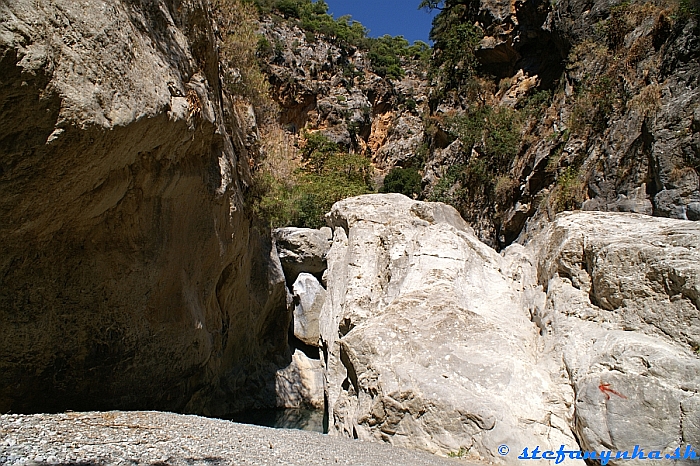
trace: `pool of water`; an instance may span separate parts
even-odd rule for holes
[[[277,428],[295,429],[319,432],[325,434],[328,430],[326,417],[323,410],[301,409],[261,409],[259,410],[251,410],[231,415],[228,419],[235,422]]]

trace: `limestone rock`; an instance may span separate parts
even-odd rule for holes
[[[518,104],[520,100],[538,86],[539,82],[538,76],[527,76],[523,70],[519,70],[511,79],[511,87],[502,93],[501,102],[503,104],[513,107]]]
[[[516,460],[498,455],[497,446],[506,443],[513,451],[535,445],[587,450],[631,450],[636,444],[671,455],[677,447],[700,442],[697,426],[700,361],[697,354],[700,316],[700,228],[696,223],[637,214],[589,212],[565,213],[533,235],[525,245],[513,244],[500,255],[480,242],[452,208],[441,204],[413,201],[401,195],[371,195],[348,199],[335,204],[326,219],[335,229],[333,245],[327,256],[327,298],[320,317],[321,337],[328,356],[325,368],[332,434],[386,442],[441,453],[467,449],[471,458],[496,462]]]
[[[257,403],[274,402],[274,394],[251,388],[264,387],[276,372],[269,362],[285,351],[289,318],[284,306],[284,280],[268,241],[251,230],[244,212],[239,174],[245,170],[224,125],[216,41],[209,2],[196,0],[183,4],[166,0],[143,3],[114,0],[94,2],[16,0],[0,6],[0,187],[0,412],[58,412],[68,409],[161,409],[225,415],[232,400],[243,400],[242,393],[252,394]]]
[[[544,285],[555,275],[568,279],[576,287],[589,295],[592,304],[605,311],[605,315],[627,328],[682,344],[689,348],[700,348],[700,323],[698,309],[700,305],[700,270],[697,265],[700,261],[700,227],[693,223],[672,221],[635,214],[614,215],[605,213],[584,212],[575,214],[562,214],[536,242],[541,246],[539,282]]]
[[[282,22],[264,18],[261,23],[261,32],[275,48],[266,68],[275,98],[281,107],[281,122],[290,132],[317,131],[346,149],[372,157],[378,168],[385,170],[404,163],[415,155],[423,137],[422,116],[428,109],[429,83],[425,67],[410,59],[404,59],[405,76],[400,79],[383,78],[375,73],[367,51],[353,46],[343,45],[318,34],[310,41],[310,35],[291,22]]]
[[[276,380],[277,406],[285,408],[307,408],[324,409],[324,375],[322,362],[318,359],[309,358],[303,351],[297,349],[293,351],[291,363],[286,367],[277,371]]]
[[[408,114],[396,118],[388,129],[386,137],[378,147],[375,159],[380,165],[385,167],[400,166],[408,160],[416,157],[416,153],[424,138],[424,130],[420,116]]]
[[[326,298],[326,291],[323,287],[313,275],[306,273],[301,273],[296,280],[293,286],[295,305],[293,315],[293,330],[295,337],[307,345],[318,346],[320,337],[319,320],[320,313]]]
[[[332,235],[331,231],[327,228],[319,230],[304,228],[287,227],[277,229],[273,232],[279,256],[288,281],[293,284],[300,273],[321,274],[326,268],[326,261],[325,257],[329,249]]]
[[[700,186],[698,174],[693,169],[687,168],[683,170],[676,170],[672,179],[670,179],[667,186],[668,188],[661,191],[654,197],[654,202],[659,215],[666,217],[688,220],[700,220],[697,214],[697,204],[700,203]]]
[[[562,214],[526,247],[537,252],[539,281],[547,289],[547,304],[533,316],[541,329],[548,351],[560,353],[576,397],[573,426],[583,449],[627,450],[637,445],[671,454],[677,447],[700,442],[695,419],[699,417],[697,392],[700,387],[700,360],[696,353],[700,343],[700,250],[700,228],[696,223],[649,217],[641,215],[588,212]]]
[[[417,202],[400,194],[360,196],[335,203],[327,219],[336,230],[328,259],[328,294],[321,318],[322,339],[329,353],[327,367],[329,413],[334,425],[332,433],[442,453],[468,448],[470,457],[499,461],[498,446],[506,442],[513,451],[528,445],[573,445],[577,444],[568,425],[573,394],[570,388],[559,383],[559,373],[550,374],[538,353],[539,330],[530,320],[530,315],[545,304],[545,295],[536,289],[535,268],[525,253],[514,253],[506,259],[479,241],[453,208],[442,204]]]

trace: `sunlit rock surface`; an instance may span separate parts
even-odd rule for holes
[[[497,448],[504,443],[519,453],[525,447],[583,450],[632,450],[635,444],[670,455],[679,447],[699,442],[697,423],[700,374],[697,337],[700,264],[700,228],[693,222],[630,214],[593,212],[563,213],[523,246],[516,243],[500,254],[482,244],[452,208],[438,203],[423,203],[395,194],[361,196],[336,203],[327,218],[334,231],[333,245],[327,256],[327,295],[320,322],[326,364],[327,394],[332,434],[380,441],[445,454],[462,449],[469,457],[492,461],[517,461],[516,455],[501,456]]]

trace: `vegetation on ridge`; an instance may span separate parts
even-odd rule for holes
[[[307,41],[314,42],[319,36],[340,47],[353,47],[367,51],[374,71],[380,76],[392,79],[400,79],[405,73],[401,62],[403,58],[420,59],[427,63],[431,52],[430,45],[417,40],[412,46],[403,36],[394,37],[387,35],[377,38],[372,38],[367,35],[368,31],[361,23],[352,20],[350,16],[342,16],[336,19],[328,11],[328,4],[322,0],[314,2],[310,0],[244,0],[248,3],[255,5],[260,14],[277,16],[296,25],[306,32]]]
[[[593,193],[590,183],[594,172],[604,170],[605,161],[595,159],[614,125],[632,114],[650,122],[662,105],[662,53],[690,22],[698,23],[698,0],[666,0],[659,2],[620,1],[607,6],[595,23],[574,26],[582,29],[567,39],[565,30],[554,53],[562,54],[539,61],[547,43],[554,47],[551,31],[530,27],[521,35],[511,17],[497,18],[479,13],[479,4],[470,0],[422,0],[420,8],[439,9],[431,33],[434,49],[421,42],[411,45],[402,37],[368,38],[366,29],[348,16],[333,18],[324,0],[217,0],[221,2],[242,2],[264,16],[266,24],[285,22],[303,30],[305,41],[297,29],[295,43],[321,41],[332,44],[329,63],[316,67],[296,85],[294,73],[276,75],[276,83],[287,95],[301,88],[325,106],[317,122],[309,124],[292,109],[294,130],[305,135],[292,144],[297,154],[293,167],[280,174],[267,162],[257,164],[255,209],[272,225],[319,226],[322,213],[340,198],[372,191],[370,162],[350,150],[367,153],[387,141],[393,145],[400,130],[413,135],[418,123],[406,123],[408,118],[423,117],[423,141],[400,134],[401,166],[390,169],[380,190],[453,204],[470,223],[489,230],[491,242],[516,205],[521,219],[538,211],[550,215],[562,210],[579,208]],[[430,95],[402,95],[406,86],[379,80],[381,90],[363,79],[367,70],[394,81],[403,77],[407,63],[420,72],[428,72]],[[267,37],[257,42],[257,59],[281,60],[286,44],[269,44]],[[336,90],[326,95],[302,81],[315,79],[318,72]],[[535,4],[542,18],[558,8],[553,2]],[[630,156],[610,178],[621,177],[635,162]],[[239,73],[233,83],[257,82],[254,74]],[[348,145],[347,149],[321,136],[322,130]],[[376,159],[391,168],[391,157],[382,152]],[[250,61],[250,47],[246,47],[242,62]],[[697,160],[690,154],[687,166],[697,167]],[[252,97],[256,85],[242,87]],[[638,144],[643,151],[648,143],[643,137]]]
[[[256,179],[253,207],[255,213],[272,227],[291,226],[318,228],[325,224],[323,217],[334,203],[345,198],[373,192],[371,181],[373,171],[368,159],[361,155],[344,153],[338,145],[319,133],[306,133],[301,150],[302,163],[286,177],[278,176],[272,171],[262,171]]]

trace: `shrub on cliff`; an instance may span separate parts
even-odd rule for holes
[[[440,13],[434,18],[430,36],[434,43],[434,51],[430,65],[430,76],[434,83],[433,100],[440,100],[444,93],[451,90],[459,91],[468,85],[475,75],[478,62],[474,52],[483,36],[483,31],[467,19],[470,12],[470,2],[462,1],[444,1],[424,0],[419,6],[430,9],[441,9]]]
[[[384,179],[382,188],[379,191],[383,193],[400,193],[410,197],[417,197],[421,192],[421,176],[417,169],[413,168],[407,168],[395,167],[388,173]]]
[[[700,19],[700,0],[680,0],[679,7],[679,13],[684,17],[695,17],[696,21]]]
[[[226,92],[231,96],[239,96],[249,101],[256,110],[257,116],[264,121],[272,111],[273,103],[269,93],[269,83],[258,62],[259,51],[263,46],[260,36],[257,32],[256,23],[257,16],[254,8],[240,0],[215,0],[213,4],[216,11],[216,18],[223,37],[220,49],[220,58],[223,74],[223,82]]]
[[[371,185],[372,169],[368,159],[362,156],[341,151],[338,145],[319,133],[305,134],[300,153],[303,162],[292,174],[268,170],[256,177],[255,193],[253,197],[253,208],[257,215],[271,227],[292,226],[317,228],[324,225],[323,215],[328,212],[334,203],[345,198],[373,192]]]

